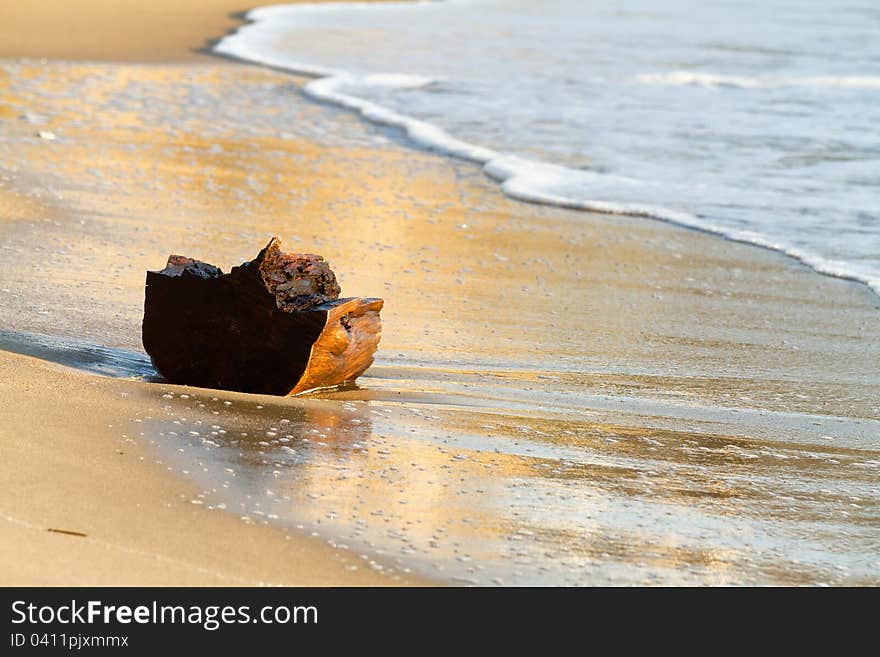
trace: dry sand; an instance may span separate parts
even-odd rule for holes
[[[171,474],[127,436],[136,436],[131,418],[151,408],[139,384],[86,376],[33,359],[1,352],[0,357],[0,397],[0,442],[3,446],[2,478],[5,492],[0,513],[0,585],[378,585],[416,580],[392,580],[369,569],[347,570],[353,557],[331,549],[320,541],[291,535],[260,525],[243,523],[233,515],[191,504],[197,493],[180,478]],[[85,534],[80,536],[50,530]]]
[[[99,345],[138,350],[144,270],[159,268],[171,249],[227,268],[251,257],[271,234],[329,258],[347,295],[386,297],[380,359],[358,389],[313,402],[249,400],[245,410],[221,411],[227,425],[270,427],[286,412],[303,414],[302,431],[359,423],[327,439],[329,452],[280,481],[335,505],[294,501],[327,525],[326,508],[353,509],[373,527],[409,533],[405,550],[441,541],[437,529],[461,540],[448,549],[453,564],[460,547],[542,533],[523,516],[546,508],[563,515],[563,505],[543,507],[550,492],[578,505],[568,523],[594,513],[588,542],[579,524],[541,535],[547,565],[575,558],[590,582],[745,583],[871,583],[878,569],[865,545],[876,536],[875,440],[871,437],[880,415],[880,332],[876,297],[862,287],[822,276],[778,254],[656,222],[570,212],[509,201],[472,166],[414,151],[349,116],[300,100],[295,77],[253,67],[203,61],[180,66],[6,62],[0,69],[0,216],[0,339],[4,348],[88,369]],[[179,480],[167,472],[166,454],[149,444],[174,423],[193,423],[210,391],[160,406],[161,385],[102,378],[7,354],[2,361],[5,405],[0,438],[13,455],[0,468],[14,495],[6,509],[0,582],[353,583],[392,581],[349,570],[326,545],[189,503],[213,485]],[[82,338],[90,347],[75,350],[30,349],[8,331]],[[274,481],[256,461],[261,453],[235,449],[234,466]],[[526,434],[546,451],[534,456],[504,451]],[[555,450],[589,455],[577,468],[548,459]],[[825,542],[792,556],[788,546],[803,534]],[[151,440],[139,439],[134,420],[156,415]],[[814,564],[809,559],[839,550],[851,560]],[[87,539],[45,532],[53,526],[88,533]],[[440,432],[437,448],[413,437]],[[117,49],[109,59],[136,57]]]
[[[75,61],[183,62],[205,60],[211,57],[203,52],[210,43],[240,24],[243,13],[254,6],[240,0],[65,0],[55,1],[0,2],[0,58],[40,58]],[[299,0],[285,0],[284,4],[294,4]],[[263,1],[258,5],[278,4]]]

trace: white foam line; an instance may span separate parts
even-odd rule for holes
[[[435,79],[414,75],[379,73],[359,76],[343,70],[291,61],[264,51],[261,46],[282,35],[289,22],[274,20],[281,16],[286,18],[341,11],[372,11],[396,6],[409,8],[436,5],[432,0],[418,0],[414,2],[366,2],[281,5],[257,8],[245,14],[249,22],[214,45],[215,52],[231,57],[314,78],[302,88],[307,96],[356,112],[368,121],[401,130],[415,143],[429,150],[482,165],[484,172],[499,183],[504,194],[521,201],[599,213],[648,218],[667,222],[786,254],[822,274],[865,284],[880,296],[880,277],[856,273],[845,263],[829,260],[817,254],[780,244],[754,232],[727,229],[693,213],[645,204],[622,203],[565,196],[554,193],[554,188],[567,179],[587,175],[581,171],[500,152],[458,139],[436,125],[405,115],[366,99],[341,91],[344,86],[376,86],[413,89],[436,83]],[[643,82],[671,82],[679,84],[749,84],[749,79],[679,72],[667,76],[653,75],[639,76]],[[813,83],[835,81],[846,87],[846,82],[874,85],[880,78],[807,78]]]
[[[869,88],[880,88],[880,76],[813,76],[791,77],[767,76],[737,76],[681,70],[667,73],[650,73],[636,76],[636,81],[653,84],[665,84],[677,86],[688,85],[714,87],[734,87],[746,89],[796,87],[820,87],[865,89]]]

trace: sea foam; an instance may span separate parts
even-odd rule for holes
[[[797,77],[775,76],[739,76],[693,71],[676,71],[664,73],[647,73],[639,75],[635,78],[642,83],[673,85],[693,85],[711,87],[734,87],[747,89],[798,87],[820,87],[864,89],[880,89],[880,76],[801,76]]]
[[[648,218],[664,221],[787,254],[821,273],[866,284],[880,295],[880,276],[868,268],[862,269],[850,262],[828,258],[809,249],[797,248],[752,230],[732,228],[693,212],[654,204],[612,201],[593,198],[582,193],[600,179],[603,187],[614,181],[614,176],[572,168],[500,151],[457,138],[439,126],[402,113],[356,94],[356,90],[367,90],[371,88],[409,90],[429,87],[439,81],[434,77],[408,74],[375,72],[359,74],[337,68],[296,61],[273,48],[273,42],[283,38],[302,18],[337,12],[360,12],[385,11],[396,6],[407,8],[436,6],[432,0],[419,0],[415,2],[359,2],[282,5],[258,8],[246,13],[248,23],[219,41],[213,48],[219,54],[314,78],[302,88],[307,96],[357,113],[370,122],[399,129],[416,144],[428,150],[479,164],[487,175],[498,182],[504,194],[517,200],[583,211]],[[868,88],[880,87],[880,76],[806,76],[802,77],[736,76],[687,71],[665,73],[647,73],[635,76],[637,83],[644,84],[750,88],[811,87]],[[468,0],[447,0],[446,4],[468,4]]]

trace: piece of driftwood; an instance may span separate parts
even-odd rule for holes
[[[254,260],[233,268],[227,275],[215,266],[182,256],[171,255],[163,271],[147,271],[145,309],[142,331],[143,344],[157,371],[171,383],[266,394],[290,395],[353,381],[371,366],[380,338],[382,298],[338,298],[341,290],[331,269],[320,255],[283,253],[278,238],[273,238]]]

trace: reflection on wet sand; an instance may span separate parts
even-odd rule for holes
[[[355,389],[326,398],[283,399],[213,396],[207,391],[168,388],[163,394],[163,414],[144,424],[173,465],[198,481],[204,492],[193,501],[241,515],[244,522],[271,522],[310,532],[362,556],[362,567],[432,573],[450,582],[483,584],[784,583],[876,584],[876,539],[880,518],[880,492],[876,486],[880,450],[727,436],[702,432],[616,425],[585,418],[502,413],[437,404],[358,399],[369,392]]]

